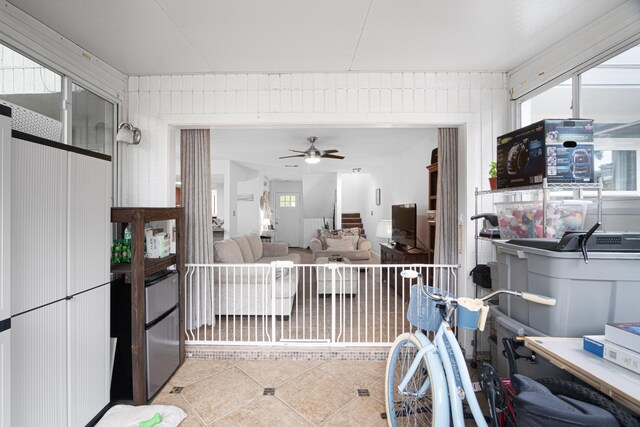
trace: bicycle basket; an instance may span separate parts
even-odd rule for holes
[[[414,283],[411,287],[409,306],[407,314],[407,318],[411,324],[422,330],[431,331],[437,331],[442,321],[442,315],[439,308],[436,306],[437,302],[431,299],[423,292],[419,292],[418,285]],[[444,290],[432,287],[428,287],[429,292],[449,297],[454,297],[454,295]]]

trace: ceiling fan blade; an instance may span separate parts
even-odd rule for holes
[[[330,149],[328,150],[322,150],[323,154],[327,154],[336,153],[339,151],[336,149]]]
[[[301,151],[290,149],[289,150],[289,151],[299,153],[305,153],[305,151]]]
[[[297,155],[287,156],[279,157],[279,159],[283,159],[297,157],[305,157],[304,154],[299,154],[301,155]]]
[[[320,157],[324,158],[337,159],[343,159],[346,157],[337,155],[329,154],[324,154]]]

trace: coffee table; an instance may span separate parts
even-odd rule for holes
[[[358,291],[358,279],[359,269],[351,267],[351,261],[343,256],[341,261],[330,261],[328,257],[318,257],[313,263],[324,266],[315,268],[316,272],[317,295],[332,294],[332,270],[327,268],[326,264],[337,264],[336,275],[335,293],[356,295]]]

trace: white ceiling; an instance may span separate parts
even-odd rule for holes
[[[399,155],[414,145],[436,141],[436,128],[288,128],[256,129],[217,129],[211,129],[211,153],[214,160],[232,160],[245,167],[260,171],[271,179],[280,180],[301,180],[303,173],[327,173],[331,172],[350,173],[353,168],[362,168],[361,173],[370,173],[375,169],[383,166],[390,157]],[[319,137],[314,146],[320,150],[339,149],[338,155],[346,156],[344,160],[330,159],[322,159],[319,164],[311,165],[305,163],[303,158],[278,159],[278,157],[299,154],[288,151],[290,149],[305,151],[310,145],[305,139],[309,136]],[[284,165],[297,165],[297,168],[288,168]],[[425,165],[429,163],[429,159],[425,159]]]
[[[156,74],[219,72],[423,71],[451,70],[508,71],[621,4],[626,0],[471,0],[448,1],[426,0],[188,0],[184,1],[168,0],[10,0],[13,4],[95,55],[126,74]]]

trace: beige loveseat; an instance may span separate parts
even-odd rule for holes
[[[268,315],[289,316],[291,311],[297,288],[299,275],[296,267],[291,269],[276,267],[275,290],[272,285],[273,277],[272,266],[265,265],[275,261],[289,261],[299,265],[301,261],[299,254],[289,254],[287,243],[263,243],[258,235],[235,236],[227,240],[214,242],[214,264],[229,264],[224,266],[216,266],[213,273],[214,287],[214,298],[215,313],[219,315]],[[275,312],[273,299],[275,297]]]
[[[343,235],[340,233],[333,233],[332,237],[324,236],[313,237],[310,242],[310,249],[312,249],[314,261],[321,257],[330,257],[333,255],[338,255],[347,258],[353,263],[366,263],[370,261],[371,253],[371,242],[363,237],[355,235]]]

